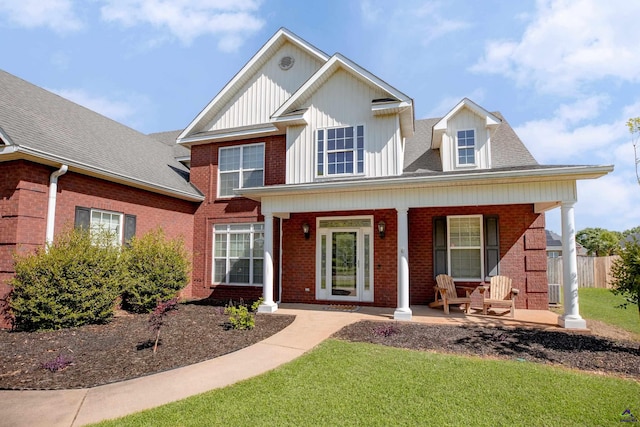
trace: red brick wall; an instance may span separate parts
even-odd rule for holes
[[[265,185],[285,184],[286,141],[285,136],[276,136],[193,146],[191,150],[191,182],[195,185],[206,195],[206,199],[195,212],[193,249],[194,253],[193,276],[193,296],[199,298],[209,298],[217,300],[239,299],[251,300],[262,296],[262,286],[238,286],[216,285],[212,283],[212,241],[214,224],[264,222],[259,203],[242,197],[217,199],[218,151],[220,147],[224,147],[265,142]],[[274,219],[274,296],[277,300],[278,278],[278,220]]]
[[[188,254],[192,252],[193,236],[193,216],[198,203],[189,202],[75,173],[70,171],[60,177],[58,183],[55,230],[56,234],[68,227],[73,227],[76,205],[136,215],[136,235],[140,236],[145,233],[160,226],[170,238],[183,237]],[[25,161],[0,163],[0,195],[2,199],[0,207],[0,298],[11,289],[6,285],[14,273],[12,255],[16,250],[25,251],[44,245],[45,241],[49,178],[50,174],[57,169]],[[183,292],[184,296],[191,297],[191,284]]]
[[[372,305],[384,307],[397,307],[397,216],[395,210],[377,210],[375,211],[346,211],[292,214],[290,219],[284,221],[283,228],[283,289],[282,302],[312,303],[325,303],[329,301],[315,300],[316,254],[316,217],[340,216],[373,215],[373,221],[374,231],[373,235],[374,257],[374,303],[358,303],[362,305]],[[376,230],[377,223],[382,220],[386,222],[386,234],[384,239],[380,238]],[[310,236],[308,240],[303,237],[302,226],[306,221],[310,226]]]
[[[433,227],[432,219],[436,216],[481,214],[486,215],[495,215],[499,216],[500,256],[499,273],[513,278],[513,287],[520,289],[520,294],[515,301],[518,308],[541,309],[548,309],[546,262],[546,243],[544,214],[534,214],[532,205],[511,205],[446,208],[431,208],[409,209],[409,240],[410,298],[411,304],[423,304],[433,301],[435,280],[433,276],[433,249],[432,245]],[[479,299],[477,290],[473,295],[475,302]],[[471,285],[478,285],[477,281]]]

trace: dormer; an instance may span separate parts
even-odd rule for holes
[[[491,149],[491,137],[493,130],[502,122],[499,118],[467,98],[465,98],[459,103],[433,127],[432,149],[439,149],[443,171],[456,171],[482,169],[488,169],[492,168]]]

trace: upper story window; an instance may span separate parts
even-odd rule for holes
[[[261,187],[264,186],[264,143],[229,147],[224,147],[219,149],[218,167],[218,197],[231,197],[235,195],[233,190],[239,188]]]
[[[325,129],[321,129],[317,131],[317,176],[321,177],[326,176],[364,174],[364,125]]]
[[[461,130],[457,132],[456,146],[457,152],[457,165],[460,166],[475,165],[476,162],[475,157],[475,130]]]

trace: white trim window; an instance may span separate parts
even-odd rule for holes
[[[317,149],[317,167],[316,172],[318,177],[364,174],[364,125],[352,126],[334,128],[320,129],[316,131]]]
[[[214,283],[221,284],[246,285],[262,285],[263,281],[264,249],[264,223],[250,223],[246,224],[214,224],[213,249],[213,264],[212,279]]]
[[[219,149],[218,164],[218,197],[234,197],[234,189],[243,188],[264,187],[264,143],[258,144],[253,144],[229,147],[222,147]]]
[[[123,236],[123,214],[121,213],[107,211],[95,209],[91,209],[90,224],[90,231],[92,235],[95,235],[103,232],[107,234],[112,244],[117,246],[121,244]]]
[[[469,215],[467,216],[451,216],[447,217],[447,240],[448,244],[449,272],[452,277],[462,280],[481,280],[484,278],[483,233],[483,219],[482,215]]]
[[[469,130],[458,130],[456,138],[456,148],[457,154],[456,158],[457,166],[474,166],[476,162],[475,132],[474,128]]]

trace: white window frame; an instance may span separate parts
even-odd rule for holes
[[[231,198],[237,196],[234,194],[221,194],[221,175],[224,174],[238,173],[239,177],[239,184],[238,188],[245,188],[243,181],[243,176],[245,172],[262,170],[262,182],[261,187],[264,187],[265,175],[265,143],[256,143],[252,144],[248,144],[220,147],[218,151],[218,163],[217,186],[217,194],[218,198]],[[257,146],[262,146],[262,168],[243,168],[244,149],[250,147],[254,147]],[[223,171],[221,169],[221,164],[222,152],[226,150],[231,150],[234,149],[240,149],[240,164],[238,165],[238,169]]]
[[[477,132],[475,128],[469,129],[460,129],[456,130],[455,139],[455,157],[456,167],[464,168],[469,167],[474,167],[478,164],[477,157]],[[459,132],[467,132],[472,130],[473,134],[473,163],[460,163],[460,150],[465,149],[465,150],[471,148],[470,146],[460,146],[459,139]]]
[[[484,238],[484,224],[483,215],[455,215],[451,216],[447,216],[447,246],[448,268],[448,274],[456,280],[474,282],[480,282],[484,280],[485,274],[485,270],[484,249],[485,245]],[[451,219],[459,219],[462,218],[476,218],[479,222],[480,244],[479,246],[466,246],[452,247],[451,236],[451,232],[452,228],[451,223]],[[468,249],[478,250],[480,257],[480,276],[476,277],[458,277],[453,275],[453,268],[452,251],[461,250],[470,250]]]
[[[219,285],[250,286],[262,286],[263,283],[254,282],[254,269],[256,260],[262,260],[264,267],[264,250],[261,257],[254,254],[254,246],[257,234],[261,234],[264,241],[264,223],[230,223],[228,224],[216,224],[213,226],[212,249],[211,283]],[[249,234],[249,257],[230,257],[231,247],[231,241],[230,236],[234,234]],[[216,259],[220,260],[224,257],[216,257],[216,235],[222,234],[226,235],[226,243],[224,261],[225,259],[225,282],[216,281]],[[241,260],[244,259],[249,259],[249,283],[235,282],[230,281],[230,273],[233,260]],[[246,229],[233,228],[245,225]]]
[[[338,126],[323,128],[317,128],[314,135],[316,144],[315,155],[315,174],[316,178],[328,178],[350,176],[361,176],[366,174],[366,128],[364,124],[358,124],[354,125]],[[353,154],[353,172],[351,172],[329,174],[328,159],[329,153],[327,139],[328,141],[328,132],[331,130],[348,129],[347,128],[353,129],[353,134],[354,144],[352,149],[340,149],[330,150],[334,153],[351,151]],[[357,133],[359,127],[362,127],[362,167],[362,172],[358,171],[359,162],[358,155],[358,137]],[[322,168],[322,173],[319,173],[320,158],[319,151],[319,131],[323,131]]]
[[[89,230],[91,235],[97,231],[101,231],[105,230],[110,233],[113,233],[114,238],[113,243],[119,247],[122,243],[123,239],[124,227],[124,214],[120,212],[117,212],[99,209],[90,208]],[[105,228],[102,219],[104,215],[108,215],[112,217],[118,217],[118,224],[116,230],[112,230],[111,228]],[[100,222],[94,225],[94,214],[100,214],[101,218]]]

